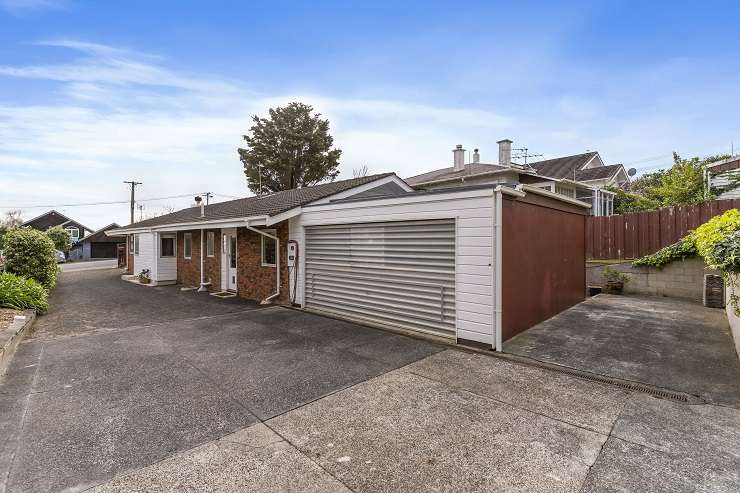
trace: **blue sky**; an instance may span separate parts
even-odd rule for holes
[[[0,0],[0,208],[21,208],[26,219],[44,211],[27,206],[127,200],[124,178],[142,180],[141,199],[212,191],[221,198],[248,195],[236,151],[253,115],[292,100],[306,101],[331,120],[336,145],[342,149],[343,178],[365,163],[372,172],[395,171],[403,177],[449,165],[454,144],[480,148],[483,162],[496,162],[496,141],[506,137],[548,158],[598,149],[607,163],[622,162],[646,172],[669,163],[672,150],[690,156],[728,152],[732,141],[740,145],[738,88],[740,84],[740,39],[736,27],[740,6],[737,2],[304,2],[85,2],[73,0]],[[115,221],[126,224],[129,210],[124,203],[101,206],[56,208],[93,228]],[[145,216],[188,205],[188,198],[143,201]]]

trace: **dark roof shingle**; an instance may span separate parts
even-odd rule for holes
[[[268,195],[250,197],[212,204],[204,206],[204,218],[200,214],[200,207],[192,207],[161,216],[140,221],[127,226],[124,228],[143,228],[173,224],[219,220],[256,216],[273,216],[308,203],[393,175],[394,173],[379,174],[311,186],[278,192]]]
[[[589,162],[598,152],[589,152],[581,154],[557,158],[531,163],[531,167],[535,169],[539,175],[545,176],[558,179],[574,179],[574,171],[576,171]]]
[[[622,168],[622,164],[616,164],[612,165],[608,165],[585,169],[576,171],[576,181],[584,181],[611,178]]]

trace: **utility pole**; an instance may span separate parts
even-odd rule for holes
[[[129,181],[123,181],[127,184],[130,184],[131,188],[130,203],[130,221],[132,225],[135,219],[134,215],[135,203],[135,189],[137,185],[141,185],[143,182]]]
[[[210,204],[209,203],[209,200],[211,196],[213,196],[214,195],[210,192],[206,192],[202,195],[204,195],[206,200],[206,205]]]

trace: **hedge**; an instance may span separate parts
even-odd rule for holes
[[[56,283],[58,268],[56,262],[54,243],[45,233],[29,228],[16,228],[7,232],[5,238],[5,271],[25,277],[36,280],[48,290],[52,289]]]

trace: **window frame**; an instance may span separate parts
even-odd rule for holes
[[[140,254],[140,241],[139,234],[135,234],[134,237],[134,255],[137,256]]]
[[[215,232],[209,230],[206,234],[206,257],[215,257]]]
[[[80,237],[80,229],[74,226],[69,226],[64,228],[65,230],[69,235],[73,242],[79,241]],[[72,234],[72,231],[76,232],[76,236]]]
[[[177,258],[177,246],[176,235],[168,234],[160,234],[160,239],[159,258]],[[172,240],[172,255],[163,255],[162,241],[166,239]]]
[[[264,235],[260,235],[261,237],[261,267],[277,267],[277,241]],[[265,258],[265,241],[268,240],[274,242],[275,248],[275,263],[266,263]],[[263,231],[273,236],[277,237],[277,229],[264,229]]]
[[[192,245],[193,247],[192,238],[192,233],[184,233],[183,240],[183,259],[192,259]],[[188,253],[188,241],[189,243],[189,251]]]
[[[129,234],[128,245],[128,254],[134,255],[134,236],[136,235],[131,234],[130,236]]]

